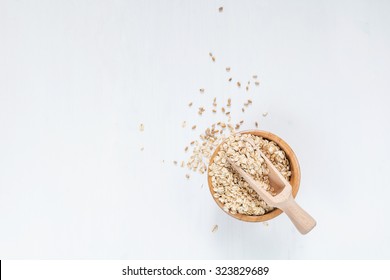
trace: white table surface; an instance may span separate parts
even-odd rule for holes
[[[390,1],[198,1],[24,1],[0,1],[0,258],[97,259],[390,259],[389,179],[390,159],[390,109]],[[301,236],[284,215],[269,222],[269,226],[235,220],[221,211],[210,196],[205,175],[191,174],[191,180],[185,180],[185,171],[172,165],[172,161],[185,159],[184,146],[200,133],[181,128],[182,121],[204,128],[214,120],[207,114],[200,117],[186,106],[189,101],[209,107],[214,96],[221,100],[230,96],[239,103],[250,95],[254,105],[243,115],[235,111],[237,120],[245,119],[244,129],[253,128],[254,121],[258,121],[262,129],[272,131],[288,142],[299,158],[302,174],[301,186],[297,201],[318,220],[317,228],[305,236]],[[229,76],[245,81],[253,74],[259,74],[261,86],[246,93],[226,82]],[[137,128],[142,121],[146,130],[141,134]],[[208,54],[211,50],[217,61],[212,63]],[[219,224],[219,231],[211,233],[214,224]],[[225,72],[226,65],[232,68],[231,75]],[[204,95],[198,94],[201,87],[207,89]],[[224,13],[217,12],[220,6],[224,7]]]

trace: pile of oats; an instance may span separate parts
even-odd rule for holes
[[[215,191],[214,197],[224,204],[224,210],[233,214],[256,215],[263,215],[273,210],[273,207],[268,206],[240,175],[234,172],[227,159],[228,158],[234,162],[246,172],[252,175],[265,189],[271,193],[274,191],[270,186],[268,176],[269,171],[266,164],[259,154],[258,150],[254,150],[253,146],[244,139],[250,138],[254,141],[255,145],[264,153],[287,180],[291,177],[290,165],[285,153],[275,142],[256,136],[248,134],[235,134],[229,136],[224,142],[209,169],[209,176],[211,176],[213,190]]]
[[[225,139],[226,135],[225,133],[231,133],[235,132],[234,127],[230,124],[226,124],[223,122],[217,122],[219,123],[212,124],[211,127],[206,129],[204,133],[200,134],[199,139],[191,142],[191,146],[193,146],[193,150],[191,155],[186,164],[189,169],[195,172],[199,172],[200,174],[204,174],[207,170],[207,166],[215,148]]]

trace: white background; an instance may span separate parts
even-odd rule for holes
[[[388,201],[390,190],[387,176],[390,166],[389,133],[390,45],[390,1],[125,1],[44,1],[0,1],[0,258],[137,259],[390,259],[390,225]],[[190,180],[185,179],[186,170],[173,166],[172,161],[186,159],[184,147],[214,120],[209,111],[199,118],[195,109],[202,105],[210,109],[213,97],[224,100],[231,96],[235,105],[250,97],[254,104],[242,115],[236,106],[235,121],[245,119],[244,129],[250,129],[257,120],[262,129],[271,131],[286,140],[295,151],[301,164],[302,179],[297,201],[317,219],[318,226],[306,236],[301,236],[285,216],[280,216],[266,226],[260,223],[245,223],[231,218],[218,208],[209,193],[205,175],[191,174]],[[262,85],[246,93],[226,81],[231,76],[244,82],[253,74],[259,74]],[[199,126],[196,132],[180,127],[183,120]],[[145,124],[145,132],[139,132],[138,127],[141,122]],[[212,63],[208,54],[211,50],[217,61]],[[210,232],[215,224],[220,225],[217,233]],[[189,101],[194,101],[194,109],[186,107]],[[199,95],[199,88],[206,88],[205,94]],[[230,74],[224,70],[228,65],[233,69]],[[224,7],[224,13],[217,12],[220,6]]]
[[[388,260],[293,260],[266,260],[262,261],[256,260],[183,260],[26,260],[7,260],[2,262],[2,277],[6,280],[18,280],[22,279],[37,280],[52,280],[54,274],[57,280],[80,279],[94,279],[99,280],[114,279],[140,279],[144,280],[153,279],[191,279],[221,279],[217,267],[247,267],[251,268],[268,267],[268,273],[262,276],[250,274],[243,276],[231,276],[248,280],[269,279],[312,280],[314,274],[317,280],[325,280],[332,279],[336,274],[338,278],[352,279],[350,278],[389,280]],[[184,275],[172,276],[158,276],[158,269],[155,276],[145,276],[145,271],[141,276],[136,268],[159,269],[161,273],[163,268],[177,270],[178,265]],[[137,275],[123,275],[123,268],[127,274],[127,267]],[[199,269],[206,269],[206,275],[201,273]],[[185,275],[190,268],[189,275]],[[253,270],[257,272],[258,268]]]

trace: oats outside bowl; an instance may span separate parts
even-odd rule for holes
[[[290,165],[291,176],[289,181],[292,187],[292,194],[295,199],[299,188],[300,182],[300,177],[301,177],[299,164],[296,155],[287,143],[279,137],[271,133],[266,131],[256,130],[248,130],[246,131],[238,132],[235,134],[250,134],[261,137],[274,142],[284,151],[286,156],[289,161]],[[214,197],[215,192],[212,185],[212,178],[209,174],[209,168],[208,171],[208,181],[209,189],[213,198],[218,205],[224,212],[237,219],[248,222],[263,222],[275,218],[283,212],[281,210],[276,208],[273,210],[263,215],[246,215],[238,213],[234,214],[223,210],[224,204]],[[218,153],[223,142],[215,149],[213,154],[210,159],[209,166],[214,162],[215,157]]]

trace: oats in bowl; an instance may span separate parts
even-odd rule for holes
[[[285,153],[275,142],[256,135],[236,133],[231,135],[221,144],[219,149],[209,167],[209,175],[210,176],[214,199],[218,200],[223,206],[224,211],[234,215],[236,214],[260,216],[270,212],[275,209],[267,205],[239,174],[235,173],[226,158],[228,158],[259,182],[272,194],[273,190],[270,186],[268,175],[269,170],[258,152],[249,142],[244,140],[248,138],[252,139],[256,146],[264,153],[287,180],[289,180],[291,175],[290,163]]]

